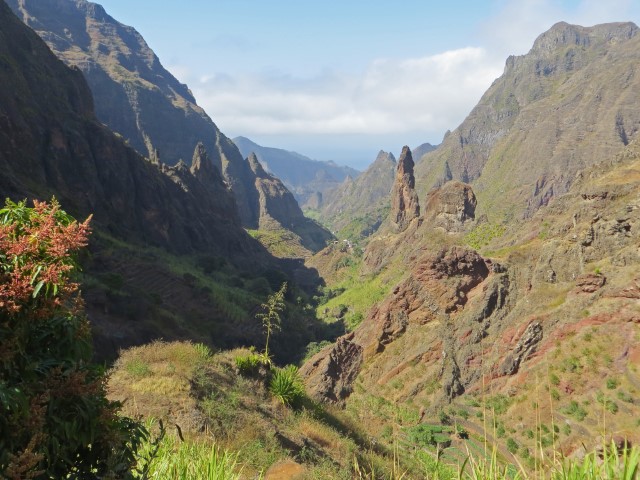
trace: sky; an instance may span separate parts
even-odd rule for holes
[[[172,74],[191,88],[197,100],[227,137],[246,136],[260,145],[294,150],[317,160],[331,160],[363,170],[381,149],[398,155],[403,145],[438,144],[447,130],[455,130],[495,79],[501,75],[507,56],[526,54],[536,37],[560,20],[585,26],[614,21],[633,21],[640,25],[640,0],[470,0],[464,1],[394,0],[97,0],[116,20],[136,28]]]

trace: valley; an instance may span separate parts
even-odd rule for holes
[[[100,5],[83,0],[0,0],[0,81],[10,87],[0,91],[0,193],[10,200],[0,214],[0,318],[0,477],[32,478],[501,479],[639,478],[640,458],[640,110],[637,95],[640,32],[634,23],[609,23],[586,27],[560,22],[538,36],[527,54],[507,57],[504,69],[460,125],[446,134],[441,143],[404,146],[399,152],[380,151],[363,172],[280,148],[262,146],[246,137],[227,138],[196,100],[190,88],[173,76],[134,28],[119,23]],[[90,227],[86,242],[67,213]],[[45,357],[73,339],[63,359]]]

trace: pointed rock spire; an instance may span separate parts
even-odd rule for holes
[[[252,171],[258,178],[267,178],[271,176],[265,171],[263,167],[260,163],[255,153],[253,152],[248,156],[247,160]]]
[[[401,231],[405,230],[413,219],[419,217],[420,213],[420,208],[417,194],[415,190],[414,165],[410,148],[408,146],[404,146],[397,164],[396,176],[391,195],[391,208],[390,219],[398,228]]]
[[[191,174],[202,182],[205,183],[215,181],[221,181],[222,178],[220,173],[211,160],[202,142],[199,142],[196,146],[193,155],[190,170]]]

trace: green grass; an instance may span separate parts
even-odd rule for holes
[[[385,298],[395,284],[395,280],[389,280],[380,275],[360,278],[357,273],[359,269],[359,265],[350,266],[351,273],[348,277],[333,288],[341,293],[329,299],[317,307],[317,317],[322,318],[325,314],[325,310],[328,311],[339,308],[343,305],[347,306],[349,311],[345,319],[349,329],[355,328],[366,316],[371,307]]]
[[[238,462],[238,455],[221,450],[214,443],[205,441],[183,441],[174,435],[164,434],[160,439],[146,441],[139,452],[141,458],[150,460],[146,463],[143,459],[134,478],[145,479],[186,480],[192,479],[209,480],[236,480],[241,478],[241,468]],[[147,422],[148,427],[153,427],[153,421]]]
[[[464,242],[472,248],[477,250],[489,244],[493,239],[501,237],[505,232],[505,228],[503,225],[490,223],[482,223],[477,226],[464,237]]]

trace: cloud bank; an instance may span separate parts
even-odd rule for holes
[[[196,97],[224,131],[241,132],[245,135],[303,134],[374,134],[410,131],[443,131],[460,123],[469,110],[496,77],[500,75],[503,66],[488,56],[484,49],[470,47],[419,58],[374,60],[361,74],[349,74],[328,70],[309,78],[294,77],[283,73],[265,72],[239,76],[215,74],[190,82]]]

